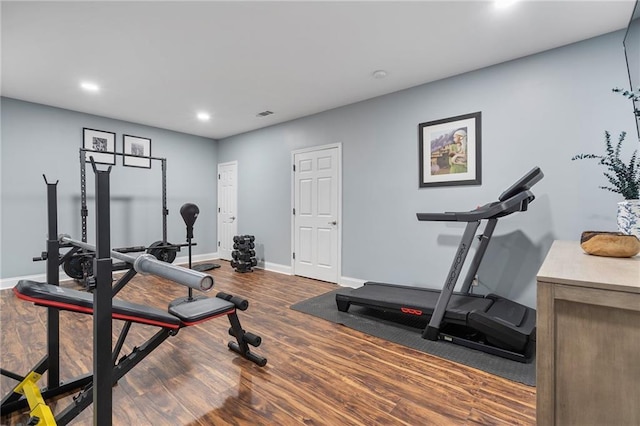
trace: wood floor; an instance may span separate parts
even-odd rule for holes
[[[223,267],[210,271],[217,282],[214,290],[237,294],[250,300],[250,309],[239,314],[244,329],[261,336],[264,344],[253,350],[269,359],[264,369],[227,350],[229,323],[224,317],[183,329],[164,343],[123,378],[113,389],[113,425],[372,425],[530,425],[535,424],[535,389],[404,347],[289,309],[292,304],[337,288],[333,284],[260,270],[243,274],[234,272],[227,261],[218,261]],[[0,293],[0,367],[24,375],[46,352],[46,309],[17,299],[9,289]],[[90,371],[92,363],[92,316],[62,311],[61,316],[61,379],[70,379]],[[151,276],[137,276],[118,294],[119,298],[165,309],[169,301],[186,295],[186,288]],[[124,352],[147,339],[158,328],[133,324]],[[25,424],[28,413],[17,413],[0,421],[3,426]],[[90,406],[71,424],[92,425],[93,413]],[[67,407],[72,395],[48,403],[55,414]],[[13,380],[2,376],[0,387],[3,396],[17,383]],[[114,321],[114,334],[121,329],[121,322]],[[68,282],[63,286],[76,287],[76,283]]]

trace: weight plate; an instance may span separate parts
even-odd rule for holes
[[[161,241],[156,241],[150,245],[147,249],[147,253],[152,255],[159,260],[167,263],[171,263],[176,259],[177,253],[175,246],[170,243],[165,243]]]
[[[70,277],[77,280],[81,280],[85,278],[85,271],[87,276],[93,275],[93,262],[91,258],[83,256],[73,256],[65,260],[63,264],[63,269],[65,273]]]

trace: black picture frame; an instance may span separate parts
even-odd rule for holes
[[[150,169],[151,167],[151,139],[132,135],[123,134],[123,165],[129,167],[145,168]]]
[[[419,188],[432,187],[466,185],[481,185],[481,111],[427,122],[418,124],[419,142]]]
[[[89,128],[83,128],[83,148],[90,152],[86,152],[86,161],[90,163],[90,157],[93,157],[95,163],[114,165],[116,164],[115,145],[116,133]]]

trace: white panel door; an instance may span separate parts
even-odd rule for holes
[[[231,253],[233,250],[233,238],[237,233],[237,161],[218,164],[218,249],[220,258],[226,260],[231,260]]]
[[[315,279],[338,283],[338,228],[339,182],[338,148],[332,148],[294,154],[294,268],[295,274]]]

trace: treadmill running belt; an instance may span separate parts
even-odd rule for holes
[[[372,307],[378,309],[403,310],[404,313],[427,317],[431,316],[435,307],[440,294],[439,290],[396,285],[383,283],[367,282],[360,288],[342,291],[335,296],[337,301],[343,300],[348,301],[346,308],[340,311],[347,311],[349,302],[355,305]],[[493,302],[480,296],[453,294],[444,316],[447,321],[458,323],[466,323],[468,313],[476,310],[486,311]]]

